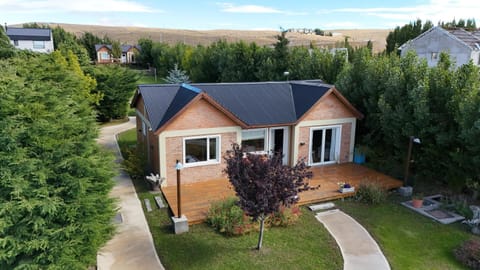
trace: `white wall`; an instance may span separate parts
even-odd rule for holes
[[[473,60],[474,64],[479,65],[478,58],[478,52],[472,52],[472,50],[457,40],[451,37],[446,31],[439,29],[433,29],[432,31],[408,43],[401,52],[402,57],[406,55],[407,51],[414,50],[420,58],[426,59],[429,66],[436,66],[440,58],[439,56],[440,52],[446,52],[450,54],[451,59],[455,61],[457,67],[467,63],[471,59]],[[437,58],[435,59],[431,57],[433,53],[437,53]]]
[[[33,47],[33,43],[35,43],[31,40],[18,40],[18,45],[15,45],[15,42],[12,40],[9,42],[16,47],[14,48],[20,49],[29,50],[37,52],[45,53],[49,53],[54,51],[54,46],[52,37],[50,37],[50,41],[44,41],[45,47],[44,49],[37,49]]]

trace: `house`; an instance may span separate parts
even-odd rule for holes
[[[436,66],[439,60],[439,56],[441,52],[447,52],[455,62],[457,67],[465,64],[472,60],[475,65],[480,66],[480,31],[470,32],[460,28],[454,29],[444,29],[438,25],[428,30],[417,37],[407,42],[400,47],[402,57],[406,55],[408,51],[414,50],[419,57],[426,59],[429,66]]]
[[[97,63],[111,63],[115,60],[112,56],[112,45],[102,44],[97,44],[96,43],[95,48],[97,55]],[[120,63],[130,64],[132,63],[136,63],[135,54],[139,52],[140,50],[140,46],[136,45],[135,46],[131,45],[121,45],[121,51]]]
[[[9,38],[11,43],[15,48],[25,50],[29,50],[37,52],[45,53],[49,53],[54,51],[54,45],[52,33],[51,29],[45,28],[22,28],[6,27],[6,33]]]
[[[293,165],[300,158],[305,158],[309,165],[316,166],[339,163],[352,162],[353,155],[356,121],[363,117],[334,86],[317,81],[293,81],[289,82],[227,83],[186,84],[176,85],[139,85],[131,105],[136,110],[137,136],[139,144],[143,145],[150,170],[165,178],[164,185],[176,185],[176,161],[183,163],[182,183],[190,183],[225,177],[223,170],[225,166],[223,156],[233,143],[239,143],[246,151],[262,154],[268,153],[272,150],[284,154],[283,164]]]

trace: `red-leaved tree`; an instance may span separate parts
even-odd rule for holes
[[[282,156],[279,154],[274,154],[270,156],[245,153],[238,144],[232,144],[232,150],[226,152],[225,158],[227,165],[225,171],[239,199],[239,205],[247,215],[260,222],[260,229],[257,249],[261,249],[263,240],[264,222],[267,217],[271,214],[279,211],[280,206],[288,207],[299,201],[298,193],[310,189],[309,185],[305,180],[312,177],[312,173],[303,160],[299,160],[295,166],[291,167],[282,164]]]

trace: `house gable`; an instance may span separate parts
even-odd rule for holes
[[[162,131],[177,130],[195,129],[212,128],[232,126],[238,126],[238,122],[233,120],[217,107],[213,105],[206,97],[200,97],[193,101],[182,111],[161,129]]]
[[[337,119],[348,118],[363,118],[363,115],[359,112],[334,88],[332,88],[306,112],[303,116],[298,122],[304,121],[319,120]]]

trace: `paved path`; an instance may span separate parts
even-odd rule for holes
[[[364,227],[363,227],[351,217],[338,209],[317,213],[316,217],[326,228],[335,239],[339,246],[344,260],[344,270],[384,270],[382,269],[389,270],[390,268],[388,262],[377,244]]]
[[[97,256],[97,264],[98,270],[130,270],[134,269],[163,270],[164,268],[158,258],[150,231],[144,215],[141,203],[138,198],[131,180],[127,173],[120,169],[119,174],[115,179],[116,184],[111,193],[111,196],[118,199],[118,206],[123,222],[118,225],[117,232],[114,236],[99,252]],[[115,162],[121,162],[122,158],[120,154],[115,135],[121,132],[135,127],[135,118],[130,117],[129,122],[117,125],[102,128],[98,142],[114,151],[117,158]]]

